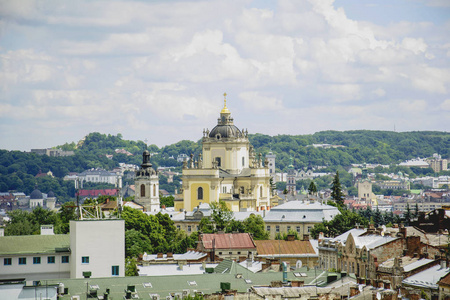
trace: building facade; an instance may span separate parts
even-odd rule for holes
[[[184,162],[182,174],[182,188],[181,195],[176,196],[174,204],[176,210],[193,211],[195,207],[203,203],[212,203],[222,201],[233,211],[253,211],[270,208],[272,196],[270,182],[269,161],[263,159],[261,154],[257,155],[249,142],[247,130],[241,130],[236,127],[230,112],[226,106],[226,98],[225,104],[220,114],[217,125],[210,131],[204,129],[202,143],[202,154],[195,160],[192,154],[189,162]]]
[[[135,201],[139,204],[143,205],[146,211],[160,211],[159,185],[159,181],[158,172],[153,169],[150,160],[150,154],[146,149],[143,153],[143,162],[140,169],[136,171],[135,176]]]

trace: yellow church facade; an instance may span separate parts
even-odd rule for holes
[[[175,200],[174,206],[176,210],[193,211],[199,204],[224,201],[232,211],[251,211],[268,210],[273,205],[272,200],[276,200],[271,193],[269,164],[267,159],[263,160],[261,154],[257,155],[249,142],[247,130],[240,130],[235,126],[230,112],[226,106],[226,99],[216,126],[211,131],[207,129],[203,131],[202,152],[196,159],[191,154],[191,159],[183,164],[182,177],[182,190]]]

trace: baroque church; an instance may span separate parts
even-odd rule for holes
[[[216,126],[211,131],[207,129],[203,131],[202,146],[202,153],[195,159],[191,153],[191,159],[183,163],[182,178],[182,187],[180,194],[176,195],[174,203],[175,210],[193,211],[199,204],[223,201],[233,211],[251,211],[268,210],[273,206],[272,201],[276,201],[271,192],[269,164],[267,158],[263,159],[261,154],[256,154],[248,138],[248,131],[235,126],[231,113],[226,105],[226,94],[224,94],[224,105]]]

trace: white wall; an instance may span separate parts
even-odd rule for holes
[[[44,255],[40,254],[8,255],[4,255],[0,256],[0,279],[23,278],[27,280],[38,280],[60,278],[69,278],[70,270],[70,253],[51,253]],[[47,256],[55,256],[55,263],[48,264]],[[9,265],[4,265],[4,258],[11,258],[13,264]],[[62,263],[61,256],[69,256],[69,263]],[[33,257],[40,257],[41,260],[40,264],[33,264]],[[19,258],[21,258],[26,257],[26,265],[19,265]]]
[[[125,235],[124,220],[84,220],[80,221],[70,221],[70,242],[72,254],[71,259],[70,278],[83,278],[83,272],[88,271],[92,272],[91,278],[106,277],[112,277],[112,266],[119,266],[119,276],[123,277],[125,274]],[[89,264],[82,264],[82,257],[89,256]]]

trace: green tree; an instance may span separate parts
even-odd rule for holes
[[[344,205],[344,195],[342,191],[342,189],[339,178],[339,171],[337,171],[332,182],[332,186],[331,190],[332,190],[331,194],[331,198],[337,203],[338,207],[343,207]]]
[[[160,194],[160,204],[162,208],[163,204],[165,207],[174,207],[174,196],[171,195],[167,196],[161,196]]]
[[[317,188],[314,182],[315,181],[311,181],[311,182],[308,188],[308,194],[313,195],[317,193]]]
[[[125,276],[139,276],[137,267],[137,263],[135,259],[133,258],[126,258],[125,261]]]
[[[250,216],[249,217],[245,219],[243,223],[245,228],[245,232],[251,233],[253,235],[253,239],[258,240],[264,240],[269,239],[269,234],[270,233],[265,230],[265,224],[263,218],[259,215],[250,214]]]
[[[409,203],[407,203],[406,211],[404,217],[405,222],[407,226],[408,226],[411,221],[412,217],[412,215],[409,205]]]
[[[212,211],[211,213],[211,217],[215,225],[217,231],[223,231],[233,219],[233,214],[231,210],[229,209],[224,201],[219,201],[219,203],[214,202],[210,204],[210,207]]]
[[[199,231],[202,233],[212,233],[216,232],[213,222],[211,222],[210,218],[206,217],[204,217],[200,220],[199,225]]]

